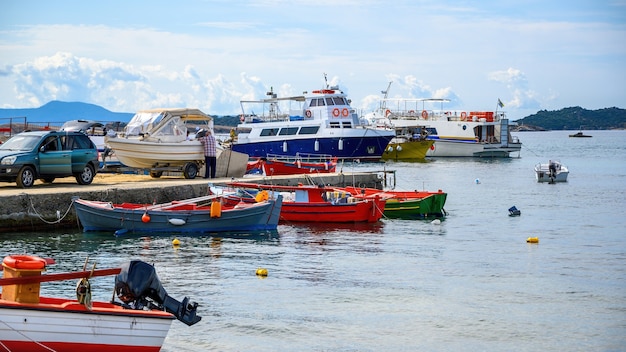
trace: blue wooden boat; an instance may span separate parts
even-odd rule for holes
[[[110,202],[93,201],[76,198],[72,202],[84,231],[112,231],[118,236],[128,233],[169,234],[176,233],[198,235],[220,233],[240,233],[266,231],[276,231],[282,205],[282,197],[278,196],[274,199],[260,199],[256,203],[244,202],[232,204],[232,193],[230,198],[231,202],[223,205],[220,198],[229,194],[213,195],[154,205],[150,204],[126,203],[114,204]]]

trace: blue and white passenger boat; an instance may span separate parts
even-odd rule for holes
[[[361,124],[358,116],[344,93],[336,87],[328,87],[325,89],[315,90],[310,93],[306,92],[301,96],[279,97],[271,91],[267,93],[268,98],[254,101],[241,101],[242,110],[241,121],[237,128],[237,135],[232,144],[232,150],[247,154],[251,157],[265,157],[269,154],[278,154],[292,156],[300,154],[326,154],[349,160],[379,160],[389,142],[395,135],[394,131],[371,128]]]

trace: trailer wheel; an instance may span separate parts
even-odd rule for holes
[[[152,170],[151,172],[150,170],[150,176],[153,178],[160,178],[162,176],[163,172],[164,171],[156,171]]]
[[[198,172],[198,167],[195,163],[191,162],[185,164],[183,173],[185,178],[188,179],[193,179],[197,176]]]

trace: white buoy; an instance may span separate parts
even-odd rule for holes
[[[441,220],[439,219],[435,219],[430,223],[436,225],[437,225],[441,224]]]
[[[476,184],[480,184],[481,183],[480,179],[476,178],[475,181]]]

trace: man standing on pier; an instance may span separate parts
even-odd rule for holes
[[[204,178],[215,178],[216,172],[216,142],[215,138],[210,130],[203,130],[204,134],[198,139],[203,145],[205,160],[205,174]]]

